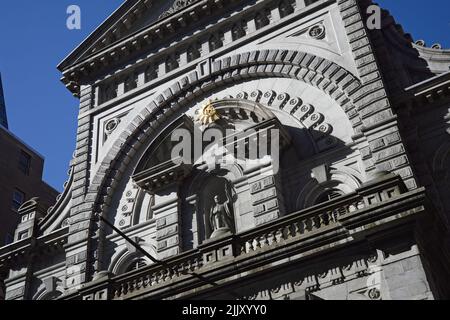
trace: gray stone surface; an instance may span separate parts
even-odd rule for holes
[[[448,111],[449,101],[446,75],[432,78],[443,70],[449,53],[441,49],[439,62],[426,49],[404,43],[402,50],[391,43],[401,32],[395,30],[386,14],[383,33],[365,28],[365,8],[371,1],[342,0],[332,1],[264,1],[247,7],[247,2],[195,2],[160,21],[162,1],[150,10],[143,0],[136,6],[141,15],[114,44],[94,34],[59,66],[69,90],[80,98],[77,138],[70,183],[38,235],[52,243],[58,222],[69,218],[63,251],[57,249],[45,265],[31,269],[30,278],[12,273],[5,279],[7,299],[53,297],[63,294],[63,299],[194,298],[236,298],[234,291],[241,292],[239,299],[430,299],[450,297],[448,289],[439,283],[449,278],[448,247],[432,245],[448,237],[448,156]],[[187,169],[174,166],[162,169],[161,164],[172,162],[170,134],[181,127],[192,133],[198,130],[198,113],[209,103],[220,118],[213,124],[224,130],[226,124],[248,138],[275,128],[282,133],[279,171],[273,154],[256,164],[250,161],[212,166],[198,161]],[[227,187],[234,226],[220,237],[213,237],[209,217],[214,193],[224,198]],[[100,214],[163,264],[156,264],[132,248],[128,242],[96,218]],[[410,57],[398,65],[388,58],[391,51],[401,61],[403,55],[411,57],[411,50],[427,61],[427,68],[415,75],[410,66],[422,66]],[[202,293],[210,287],[189,276],[190,271],[206,276],[215,271],[219,288]],[[108,19],[111,25],[130,18],[121,10]],[[437,231],[429,240],[423,233],[427,227]],[[11,248],[0,251],[0,259],[15,251]],[[146,270],[137,280],[134,268]],[[324,30],[317,36],[313,28]]]

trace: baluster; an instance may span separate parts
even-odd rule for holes
[[[321,226],[328,226],[330,222],[329,216],[330,216],[329,212],[324,212],[326,213],[321,214]]]
[[[269,232],[267,235],[267,245],[270,246],[274,243],[274,232],[272,231],[273,232]]]
[[[201,260],[199,257],[196,257],[190,260],[190,264],[193,266],[193,270],[196,270],[200,268],[201,266],[202,261]]]
[[[147,277],[146,275],[144,279],[143,286],[144,288],[148,287],[151,282],[150,276],[148,274]]]
[[[176,265],[175,267],[174,265],[173,272],[173,278],[175,278],[179,277],[180,273],[179,272],[180,265]]]
[[[136,288],[136,279],[134,279],[131,283],[130,287],[129,288],[129,292],[133,292]]]
[[[183,275],[187,273],[187,262],[183,262],[180,266],[180,273]]]
[[[203,266],[203,257],[198,257],[200,258],[196,258],[197,268],[198,269],[202,268]]]
[[[263,247],[269,246],[270,245],[269,240],[270,233],[266,234],[264,234],[263,238],[264,242],[263,243]]]
[[[338,222],[339,216],[339,212],[337,210],[333,210],[329,213],[331,214],[332,218],[335,223]]]
[[[323,225],[322,214],[318,214],[318,215],[314,217],[314,223],[315,229],[320,229]]]
[[[261,237],[257,237],[255,238],[256,244],[256,250],[261,248],[262,247],[261,244],[262,237],[260,236]]]
[[[189,260],[187,264],[188,270],[189,271],[194,271],[195,269],[195,267],[192,262],[194,261],[190,260]]]
[[[285,226],[281,228],[282,235],[281,233],[281,235],[283,240],[287,240],[289,236],[290,230],[289,231],[289,226]]]
[[[249,240],[246,240],[244,244],[245,249],[245,253],[248,253],[252,251],[252,249],[251,244]]]
[[[327,218],[329,226],[331,223],[331,225],[336,223],[337,221],[334,216],[332,211],[328,211],[327,214]]]
[[[248,241],[249,247],[249,251],[252,252],[250,251],[255,251],[256,249],[254,245],[254,241],[256,240],[252,239]]]
[[[299,221],[297,221],[293,223],[291,228],[292,232],[292,237],[297,237],[300,233],[300,225]]]
[[[124,291],[123,284],[120,284],[119,288],[116,290],[116,297],[119,297],[123,295]]]
[[[296,222],[297,229],[298,235],[301,235],[305,233],[306,226],[304,220],[300,220]]]
[[[292,223],[287,226],[287,227],[288,235],[287,233],[287,238],[294,238],[296,235],[296,227],[295,222]]]
[[[178,264],[177,269],[177,275],[181,275],[180,276],[184,274],[185,273],[184,269],[185,271],[185,262],[180,262],[180,264]]]
[[[163,276],[164,281],[167,281],[171,279],[171,270],[172,269],[168,268],[164,270],[164,278]]]
[[[165,275],[164,270],[160,270],[158,273],[157,283],[159,284],[160,283],[164,282],[164,277]]]
[[[275,239],[276,237],[276,242],[279,243],[283,237],[283,230],[284,229],[280,228],[278,230],[277,228]]]
[[[138,290],[141,288],[142,278],[138,278],[135,282],[135,289]]]
[[[283,226],[281,229],[282,235],[282,239],[285,240],[289,239],[290,237],[291,229],[290,231],[290,227],[288,224],[287,226]]]
[[[309,232],[311,231],[313,227],[312,223],[312,219],[309,217],[304,220],[305,228],[306,231]]]
[[[193,271],[197,270],[199,267],[199,260],[198,258],[194,258],[196,259],[189,260],[189,262],[191,269],[189,270]]]
[[[150,281],[151,286],[153,286],[157,284],[158,284],[158,276],[156,272],[152,274],[151,277],[151,283]]]
[[[277,231],[275,231],[271,233],[271,245],[275,243],[277,243],[276,232]]]

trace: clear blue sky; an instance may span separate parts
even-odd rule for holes
[[[71,51],[123,2],[122,0],[19,0],[11,1],[1,0],[0,5],[0,72],[2,73],[10,130],[46,157],[44,179],[58,190],[62,190],[62,185],[67,179],[68,165],[75,147],[76,122],[78,103],[59,81],[61,75],[56,68],[57,64]],[[424,39],[430,44],[437,42],[450,49],[450,0],[378,0],[379,5],[389,9],[406,31],[412,34],[415,39]],[[72,4],[80,5],[82,12],[82,30],[67,30],[66,25],[66,8]]]

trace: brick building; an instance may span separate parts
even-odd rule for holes
[[[0,131],[0,219],[0,245],[2,246],[13,242],[14,234],[16,228],[19,221],[18,208],[26,201],[34,197],[40,197],[43,204],[48,207],[56,201],[57,191],[55,190],[42,180],[44,161],[44,157],[11,132],[8,128],[7,123],[6,110],[1,81],[0,77],[0,116],[1,120]]]

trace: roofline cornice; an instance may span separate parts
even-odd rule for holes
[[[410,105],[417,103],[420,105],[424,102],[431,104],[440,101],[450,101],[450,71],[426,80],[404,89],[404,92],[399,96],[395,98],[394,102],[400,107]]]
[[[202,18],[210,15],[212,8],[217,7],[221,9],[230,7],[238,3],[240,0],[201,0],[191,4],[167,17],[162,19],[131,34],[125,38],[104,48],[100,51],[92,54],[80,61],[72,65],[66,65],[61,64],[57,67],[63,74],[61,80],[72,93],[77,94],[80,85],[79,82],[80,78],[89,74],[91,70],[98,68],[102,69],[118,62],[125,57],[129,56],[129,51],[141,50],[145,47],[159,43],[167,37],[166,34],[170,36],[174,35],[180,30],[195,24],[203,20]],[[255,0],[256,5],[268,0]]]
[[[127,0],[117,9],[106,18],[101,24],[98,28],[97,28],[83,40],[81,44],[79,45],[71,52],[58,64],[57,69],[61,71],[70,66],[70,60],[78,54],[82,53],[84,49],[87,50],[89,46],[92,46],[92,41],[95,36],[100,35],[105,32],[115,24],[114,21],[109,21],[118,16],[123,16],[125,13],[124,20],[128,15],[129,13],[134,7],[137,2],[140,2],[140,0]],[[146,0],[143,2],[150,2],[150,0]]]

